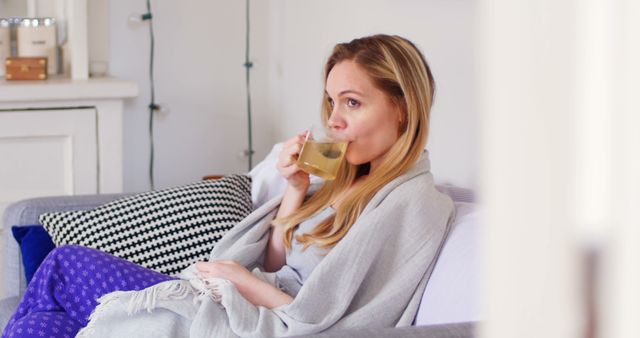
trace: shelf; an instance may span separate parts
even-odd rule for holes
[[[7,81],[4,79],[0,79],[0,103],[10,102],[73,100],[103,99],[126,98],[134,97],[138,95],[138,87],[136,83],[122,80],[110,77],[92,78],[85,80],[74,80],[69,78],[57,77],[52,77],[47,80],[41,81]]]

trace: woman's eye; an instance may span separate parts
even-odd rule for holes
[[[359,106],[361,104],[356,100],[352,99],[348,99],[347,102],[347,106],[351,108],[355,108]]]
[[[333,99],[329,98],[327,100],[329,105],[332,107],[334,106],[334,102]]]

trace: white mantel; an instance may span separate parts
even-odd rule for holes
[[[57,77],[53,77],[45,81],[7,81],[0,78],[0,105],[7,103],[21,102],[29,104],[35,102],[43,101],[78,100],[85,100],[96,99],[100,100],[109,99],[123,99],[137,96],[138,92],[138,88],[136,83],[117,79],[109,77],[99,78],[91,78],[87,80],[74,80],[67,78]]]

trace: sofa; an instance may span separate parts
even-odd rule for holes
[[[449,195],[454,201],[456,208],[456,218],[426,288],[412,327],[382,329],[363,328],[345,331],[321,333],[309,337],[473,337],[477,322],[483,319],[477,303],[476,269],[477,261],[476,246],[478,218],[478,211],[472,191],[449,185],[437,185],[440,191]],[[89,210],[118,199],[129,194],[111,194],[103,195],[65,196],[45,197],[22,200],[8,206],[2,218],[0,277],[5,292],[0,297],[0,328],[4,328],[26,288],[26,280],[19,247],[12,236],[11,227],[37,224],[40,215],[47,212],[64,211]],[[255,208],[284,190],[286,183],[275,170],[275,164],[282,145],[276,144],[264,160],[248,173],[252,178],[251,189],[252,201]]]

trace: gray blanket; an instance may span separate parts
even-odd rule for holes
[[[322,331],[362,327],[390,327],[411,325],[425,287],[454,216],[454,207],[450,198],[436,190],[429,169],[429,162],[426,153],[409,172],[386,185],[374,196],[348,234],[331,250],[310,275],[292,303],[272,309],[254,306],[243,297],[232,284],[223,280],[216,283],[215,288],[207,288],[193,275],[191,266],[185,271],[183,280],[165,282],[142,291],[114,292],[101,298],[88,326],[79,333],[78,337],[268,337],[308,334]],[[280,203],[281,197],[265,203],[223,237],[211,254],[210,260],[235,260],[267,280],[269,275],[262,274],[260,270],[272,220]]]

